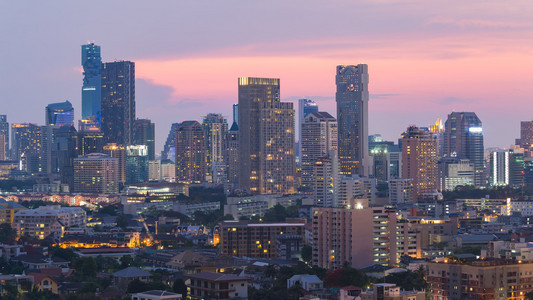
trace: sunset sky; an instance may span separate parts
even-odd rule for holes
[[[486,147],[508,147],[519,135],[519,121],[533,119],[533,6],[531,0],[489,1],[423,0],[276,1],[186,1],[0,1],[0,89],[0,114],[7,114],[9,122],[44,123],[44,107],[49,103],[70,100],[75,107],[77,120],[81,114],[81,44],[91,41],[101,46],[103,61],[131,60],[136,63],[136,93],[137,117],[150,119],[156,123],[156,149],[161,151],[172,122],[195,119],[212,112],[222,112],[231,123],[231,105],[237,102],[237,77],[244,76],[281,78],[281,100],[294,101],[305,96],[319,103],[320,109],[336,115],[335,94],[335,67],[340,64],[366,63],[369,67],[371,100],[369,106],[370,134],[380,133],[388,140],[394,140],[410,125],[426,126],[454,111],[474,111],[483,122]]]

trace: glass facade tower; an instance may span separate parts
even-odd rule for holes
[[[82,119],[94,118],[96,122],[100,123],[101,115],[101,72],[102,64],[100,50],[100,46],[96,45],[93,42],[82,46],[82,52],[83,79],[82,94]]]

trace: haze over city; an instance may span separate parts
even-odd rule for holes
[[[137,117],[152,119],[156,124],[156,149],[161,150],[171,123],[200,118],[211,112],[221,112],[231,121],[231,105],[237,102],[237,77],[248,76],[280,78],[281,98],[285,101],[306,97],[319,103],[322,110],[335,114],[335,65],[367,63],[370,75],[369,134],[380,133],[386,140],[396,140],[409,124],[426,126],[454,111],[475,111],[483,123],[485,147],[509,147],[519,135],[519,121],[532,119],[532,114],[526,109],[531,97],[531,70],[533,66],[530,43],[533,37],[532,8],[529,1],[494,2],[480,1],[279,1],[257,2],[235,1],[163,1],[155,3],[136,1],[121,2],[95,1],[82,6],[71,1],[0,3],[0,31],[5,46],[1,48],[2,110],[12,122],[44,123],[44,107],[49,103],[69,100],[74,105],[77,119],[81,116],[81,80],[80,45],[89,41],[101,44],[103,60],[131,60],[136,62],[136,91]]]

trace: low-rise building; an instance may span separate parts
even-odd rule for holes
[[[395,284],[387,283],[377,283],[379,284],[374,284],[372,289],[362,292],[359,296],[361,300],[425,300],[425,291],[407,291],[403,290]]]
[[[243,299],[248,299],[248,283],[250,279],[246,277],[242,277],[230,274],[206,272],[199,272],[201,273],[187,275],[186,284],[190,292],[189,296],[195,299],[201,299],[212,298],[221,300],[238,298]]]
[[[64,230],[72,228],[78,228],[82,229],[86,227],[86,223],[87,219],[85,210],[79,207],[61,207],[58,205],[53,205],[49,206],[42,206],[35,209],[19,210],[14,217],[13,226],[19,236],[27,235],[41,239],[43,239],[52,234],[56,237],[61,237]]]
[[[515,260],[497,259],[492,259],[468,261],[459,261],[450,258],[441,260],[443,262],[429,262],[427,265],[427,280],[431,287],[431,293],[433,299],[457,300],[462,299],[525,299],[525,294],[533,290],[531,283],[533,280],[533,262],[527,262]]]
[[[307,291],[312,291],[321,290],[323,287],[323,281],[319,279],[316,275],[300,274],[299,275],[295,275],[288,279],[287,282],[287,288],[289,289],[295,285],[297,282],[300,286],[300,287]]]
[[[137,279],[143,282],[148,282],[152,275],[144,270],[134,267],[129,267],[122,270],[116,272],[112,274],[112,278],[114,285],[122,288],[127,287],[130,282]]]
[[[27,209],[27,208],[13,201],[8,201],[2,198],[0,198],[0,224],[8,223],[11,227],[12,226],[14,218],[15,213],[21,210],[23,210]]]
[[[141,292],[133,294],[131,299],[134,300],[179,300],[183,299],[181,294],[179,294],[171,292],[159,290],[151,290],[149,291]]]

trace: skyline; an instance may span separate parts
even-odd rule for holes
[[[76,121],[81,117],[81,91],[82,79],[79,46],[90,40],[101,46],[103,61],[130,60],[136,63],[136,91],[137,117],[151,119],[156,125],[156,152],[161,151],[172,122],[198,120],[209,113],[221,113],[231,122],[231,106],[238,101],[236,78],[244,76],[280,78],[281,101],[295,101],[305,97],[317,102],[321,110],[335,115],[335,69],[337,65],[365,63],[370,68],[369,134],[379,133],[387,140],[396,141],[409,125],[427,126],[455,111],[471,111],[476,113],[483,123],[486,147],[507,147],[519,137],[520,121],[531,120],[533,115],[525,109],[530,96],[527,89],[533,81],[529,72],[533,66],[529,41],[533,34],[533,10],[525,0],[508,3],[438,1],[428,4],[421,1],[384,1],[340,2],[323,3],[306,1],[257,3],[230,1],[222,3],[175,3],[167,0],[157,7],[142,2],[110,3],[95,1],[92,7],[80,10],[75,3],[56,1],[51,4],[0,3],[1,30],[8,46],[1,49],[3,67],[0,72],[3,84],[2,114],[7,114],[9,123],[26,122],[44,125],[44,109],[48,104],[68,100],[74,105]],[[5,103],[26,104],[29,109],[22,109]]]

